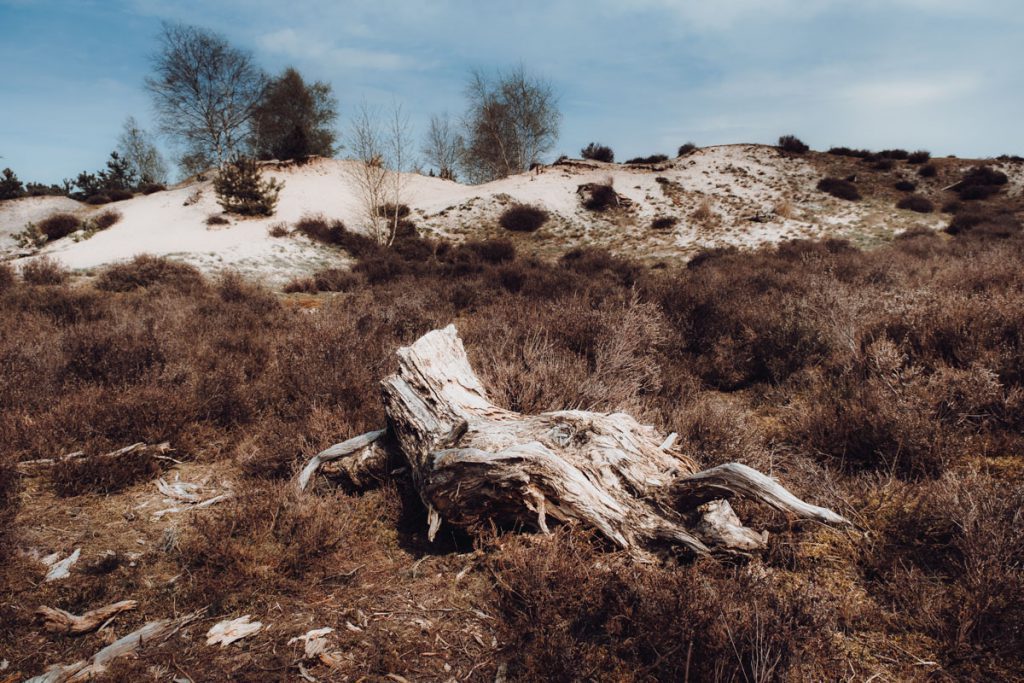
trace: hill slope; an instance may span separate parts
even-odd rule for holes
[[[947,198],[943,190],[977,161],[938,159],[939,175],[930,179],[917,178],[917,167],[899,161],[891,171],[873,170],[858,160],[819,153],[791,157],[769,146],[740,144],[705,148],[661,164],[630,166],[572,159],[528,173],[474,186],[413,174],[405,175],[404,202],[411,207],[416,224],[424,234],[460,240],[509,235],[497,224],[501,212],[514,202],[543,206],[552,218],[537,233],[514,236],[522,249],[541,255],[555,255],[578,245],[596,246],[644,260],[683,258],[701,248],[732,245],[746,247],[803,237],[836,236],[871,245],[909,227],[940,228],[947,220],[938,213],[925,215],[894,208],[902,193],[892,187],[900,179],[917,181],[919,191],[940,206]],[[300,238],[272,238],[268,228],[281,222],[290,225],[305,215],[320,214],[358,230],[364,221],[351,173],[354,162],[320,158],[304,165],[267,164],[264,172],[285,182],[276,215],[265,219],[228,218],[228,225],[207,226],[206,219],[221,213],[210,181],[187,183],[167,191],[97,208],[64,198],[29,198],[0,203],[0,248],[15,254],[13,235],[32,222],[58,211],[71,211],[84,218],[113,208],[123,216],[112,228],[77,242],[73,236],[49,244],[40,252],[55,257],[73,269],[86,270],[144,253],[173,256],[212,272],[228,266],[277,281],[338,261],[338,254]],[[583,208],[578,189],[588,183],[611,184],[624,203],[600,214]],[[817,181],[825,176],[854,177],[866,198],[858,203],[837,199],[816,190]],[[997,165],[1012,178],[1006,195],[1019,201],[1024,176],[1018,163]],[[676,223],[660,230],[651,226],[654,218],[669,218]]]

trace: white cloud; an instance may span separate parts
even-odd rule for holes
[[[294,29],[288,28],[262,35],[259,39],[260,46],[265,50],[296,59],[315,61],[320,64],[349,69],[394,70],[421,69],[427,66],[420,61],[394,52],[337,46],[299,32]]]
[[[892,79],[865,81],[846,88],[839,92],[841,96],[864,106],[883,108],[915,107],[952,100],[968,94],[979,87],[979,80],[970,74],[944,75],[927,78]]]
[[[824,12],[835,9],[867,10],[889,12],[900,9],[910,9],[926,14],[947,14],[966,13],[975,18],[983,16],[992,17],[1016,15],[1018,22],[1022,13],[1012,0],[988,0],[985,4],[974,0],[634,0],[624,3],[619,0],[606,0],[602,3],[609,12],[632,13],[638,10],[661,10],[677,18],[687,29],[702,30],[727,30],[740,23],[763,22],[784,18],[800,20],[809,20]]]

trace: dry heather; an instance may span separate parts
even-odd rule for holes
[[[967,229],[954,236],[918,231],[867,253],[840,241],[787,243],[751,253],[707,251],[682,269],[646,269],[602,252],[576,249],[554,264],[519,256],[507,241],[449,245],[405,237],[389,251],[362,244],[354,276],[323,272],[306,288],[340,290],[328,296],[279,296],[231,274],[209,281],[187,267],[149,258],[108,270],[91,285],[33,284],[0,272],[0,528],[7,559],[0,574],[0,649],[14,673],[36,674],[52,663],[74,661],[100,648],[110,633],[73,638],[42,633],[31,615],[42,604],[78,613],[119,599],[139,600],[139,607],[111,627],[120,636],[146,621],[209,606],[203,623],[114,667],[116,681],[187,676],[194,680],[295,680],[302,651],[286,641],[313,628],[333,626],[334,666],[306,663],[317,679],[496,680],[665,680],[1012,679],[1024,676],[1024,460],[1024,237]],[[286,483],[300,462],[331,443],[383,425],[377,382],[394,367],[394,348],[453,320],[496,403],[529,412],[572,406],[625,410],[680,436],[686,449],[707,465],[733,459],[774,472],[802,497],[830,504],[857,523],[855,531],[793,527],[783,515],[741,509],[773,534],[768,555],[735,565],[666,557],[659,566],[639,566],[570,527],[544,537],[494,531],[475,538],[449,530],[433,546],[425,541],[425,512],[401,473],[366,492],[326,479],[301,498]],[[14,463],[79,450],[95,455],[138,441],[171,441],[180,477],[236,494],[232,502],[154,519],[162,503],[145,469],[68,489],[42,470],[17,479]],[[245,614],[272,626],[228,649],[206,647],[202,635],[215,619]],[[43,568],[28,551],[67,553],[80,546],[83,559],[64,582],[40,583]],[[343,227],[311,222],[303,231],[334,243],[353,242]]]

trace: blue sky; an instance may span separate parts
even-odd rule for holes
[[[463,110],[462,84],[470,67],[489,69],[519,64],[550,79],[559,94],[564,118],[561,137],[554,154],[574,154],[591,139],[613,146],[618,159],[659,152],[672,153],[681,143],[773,142],[782,133],[794,133],[820,150],[832,146],[927,148],[940,155],[981,156],[1024,152],[1024,4],[1018,0],[525,0],[502,3],[460,0],[401,2],[394,0],[0,0],[0,167],[11,166],[23,180],[54,182],[83,170],[102,167],[126,116],[133,115],[152,129],[152,107],[142,86],[162,19],[212,28],[245,49],[271,74],[293,64],[309,79],[330,81],[340,104],[342,134],[347,114],[360,102],[402,104],[418,134],[432,112]]]

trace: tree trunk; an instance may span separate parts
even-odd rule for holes
[[[849,523],[835,512],[802,502],[764,474],[735,463],[699,473],[697,463],[674,447],[674,435],[667,437],[624,413],[605,414],[571,409],[528,416],[493,405],[472,369],[454,326],[426,334],[409,347],[398,349],[399,371],[381,383],[388,422],[387,434],[376,432],[354,438],[315,457],[303,472],[298,484],[303,488],[321,461],[343,457],[351,479],[381,475],[392,457],[408,462],[414,484],[428,510],[429,537],[433,539],[443,521],[468,529],[488,523],[548,532],[551,522],[576,522],[592,528],[615,545],[642,556],[655,547],[680,546],[696,554],[747,552],[765,547],[767,535],[744,528],[725,499],[740,494],[796,516],[834,524]]]

